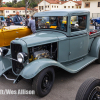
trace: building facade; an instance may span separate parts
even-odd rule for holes
[[[16,15],[16,11],[20,11],[19,12],[21,16],[25,16],[25,7],[18,8],[8,7],[0,7],[0,16],[2,16],[7,17],[8,15],[13,16],[14,16]],[[27,11],[27,15],[28,13],[31,17],[32,11],[32,10],[28,8]]]
[[[49,11],[50,10],[63,9],[81,9],[82,1],[80,0],[69,0],[65,1],[55,0],[42,0],[38,5],[38,12]]]
[[[90,18],[95,18],[100,17],[100,0],[82,0],[82,9],[89,9],[90,11]]]

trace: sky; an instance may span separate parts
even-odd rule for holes
[[[8,1],[12,2],[12,0],[3,0],[3,2],[10,2]],[[22,0],[18,0],[16,1],[20,1]]]

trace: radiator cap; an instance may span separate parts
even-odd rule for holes
[[[19,40],[19,38],[17,38],[14,40]]]

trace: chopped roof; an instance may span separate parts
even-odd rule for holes
[[[43,12],[35,13],[34,17],[38,17],[41,16],[39,17],[46,16],[68,16],[69,14],[82,13],[89,13],[89,10],[85,9],[63,9],[59,10],[55,10],[47,11]],[[52,14],[51,15],[51,13],[52,13]]]

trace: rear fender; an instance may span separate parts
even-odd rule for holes
[[[96,39],[94,40],[90,49],[90,51],[89,55],[93,57],[97,57],[98,59],[99,55],[100,45],[100,37],[96,37],[98,38],[94,38]]]

